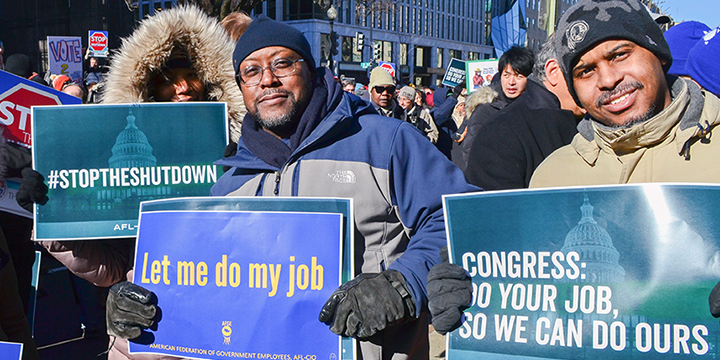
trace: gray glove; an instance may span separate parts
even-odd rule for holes
[[[463,310],[467,309],[471,304],[473,291],[471,277],[462,267],[448,262],[447,246],[441,250],[441,256],[443,262],[432,267],[427,277],[428,307],[432,316],[432,323],[436,331],[443,335],[458,328],[463,322]]]
[[[142,334],[142,330],[149,328],[155,323],[155,317],[157,309],[156,304],[156,298],[152,292],[128,281],[124,281],[113,285],[108,293],[106,314],[107,330],[108,335],[126,339],[133,339],[138,337]]]
[[[323,307],[319,315],[319,320],[329,326],[332,332],[339,335],[363,339],[368,338],[383,330],[387,327],[415,317],[415,303],[406,286],[406,282],[402,274],[395,270],[387,270],[380,273],[365,273],[342,285],[332,294]]]

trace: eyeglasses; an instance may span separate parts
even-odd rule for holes
[[[280,78],[288,76],[295,72],[297,67],[296,63],[304,61],[304,59],[299,59],[281,58],[274,61],[267,67],[262,67],[255,65],[248,66],[240,70],[236,77],[238,84],[242,83],[248,86],[253,86],[257,85],[261,82],[265,70],[268,68],[275,77]]]
[[[376,86],[373,88],[376,93],[381,94],[386,91],[388,91],[389,94],[393,94],[396,90],[396,87],[394,86]]]

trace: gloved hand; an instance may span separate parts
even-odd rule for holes
[[[463,90],[465,89],[465,77],[463,76],[459,83],[453,88],[452,95],[456,100],[460,94],[461,95]]]
[[[720,281],[711,291],[709,298],[709,305],[711,314],[715,317],[720,317]]]
[[[223,157],[226,158],[235,156],[237,152],[237,148],[238,144],[232,141],[226,146],[224,150]],[[223,168],[223,172],[227,172],[231,167],[224,164]]]
[[[380,273],[364,273],[339,287],[330,297],[323,307],[319,315],[319,321],[331,326],[330,330],[335,334],[363,339],[371,336],[391,325],[399,323],[406,319],[415,318],[415,303],[406,286],[405,280],[402,274],[395,270],[387,270]]]
[[[133,339],[138,337],[142,334],[142,330],[150,327],[154,324],[154,320],[157,309],[155,303],[156,298],[153,293],[146,289],[130,282],[125,281],[113,285],[108,293],[106,315],[107,331],[108,335],[126,339]]]
[[[22,208],[30,212],[33,212],[33,203],[44,205],[49,200],[47,196],[48,188],[44,181],[44,177],[38,172],[26,166],[21,172],[22,180],[16,195],[16,201]]]
[[[448,258],[447,246],[441,250],[441,257],[443,262],[432,267],[427,277],[428,306],[432,316],[432,323],[436,331],[443,335],[458,328],[463,322],[463,310],[467,309],[471,304],[473,291],[471,278],[467,272],[461,267],[457,265],[449,263]]]

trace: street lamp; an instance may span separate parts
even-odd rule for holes
[[[326,13],[329,20],[330,30],[330,35],[329,33],[330,41],[330,51],[328,55],[328,66],[331,71],[334,75],[333,64],[333,52],[336,46],[335,42],[335,38],[333,29],[333,25],[334,21],[337,17],[337,11],[332,3]]]

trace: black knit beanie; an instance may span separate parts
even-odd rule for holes
[[[572,75],[572,70],[583,54],[601,42],[612,39],[624,39],[629,40],[653,53],[659,58],[668,61],[663,67],[666,74],[672,63],[672,56],[668,45],[661,30],[641,3],[636,0],[581,0],[566,11],[558,23],[555,43],[558,59],[562,66],[569,91],[578,105],[582,106],[575,92]]]
[[[297,29],[287,24],[273,20],[264,15],[260,15],[252,21],[248,28],[239,39],[236,45],[233,55],[233,63],[235,74],[238,73],[241,62],[252,53],[260,49],[272,46],[282,46],[297,52],[307,63],[309,70],[314,73],[316,64],[312,54],[312,50],[305,36]]]

